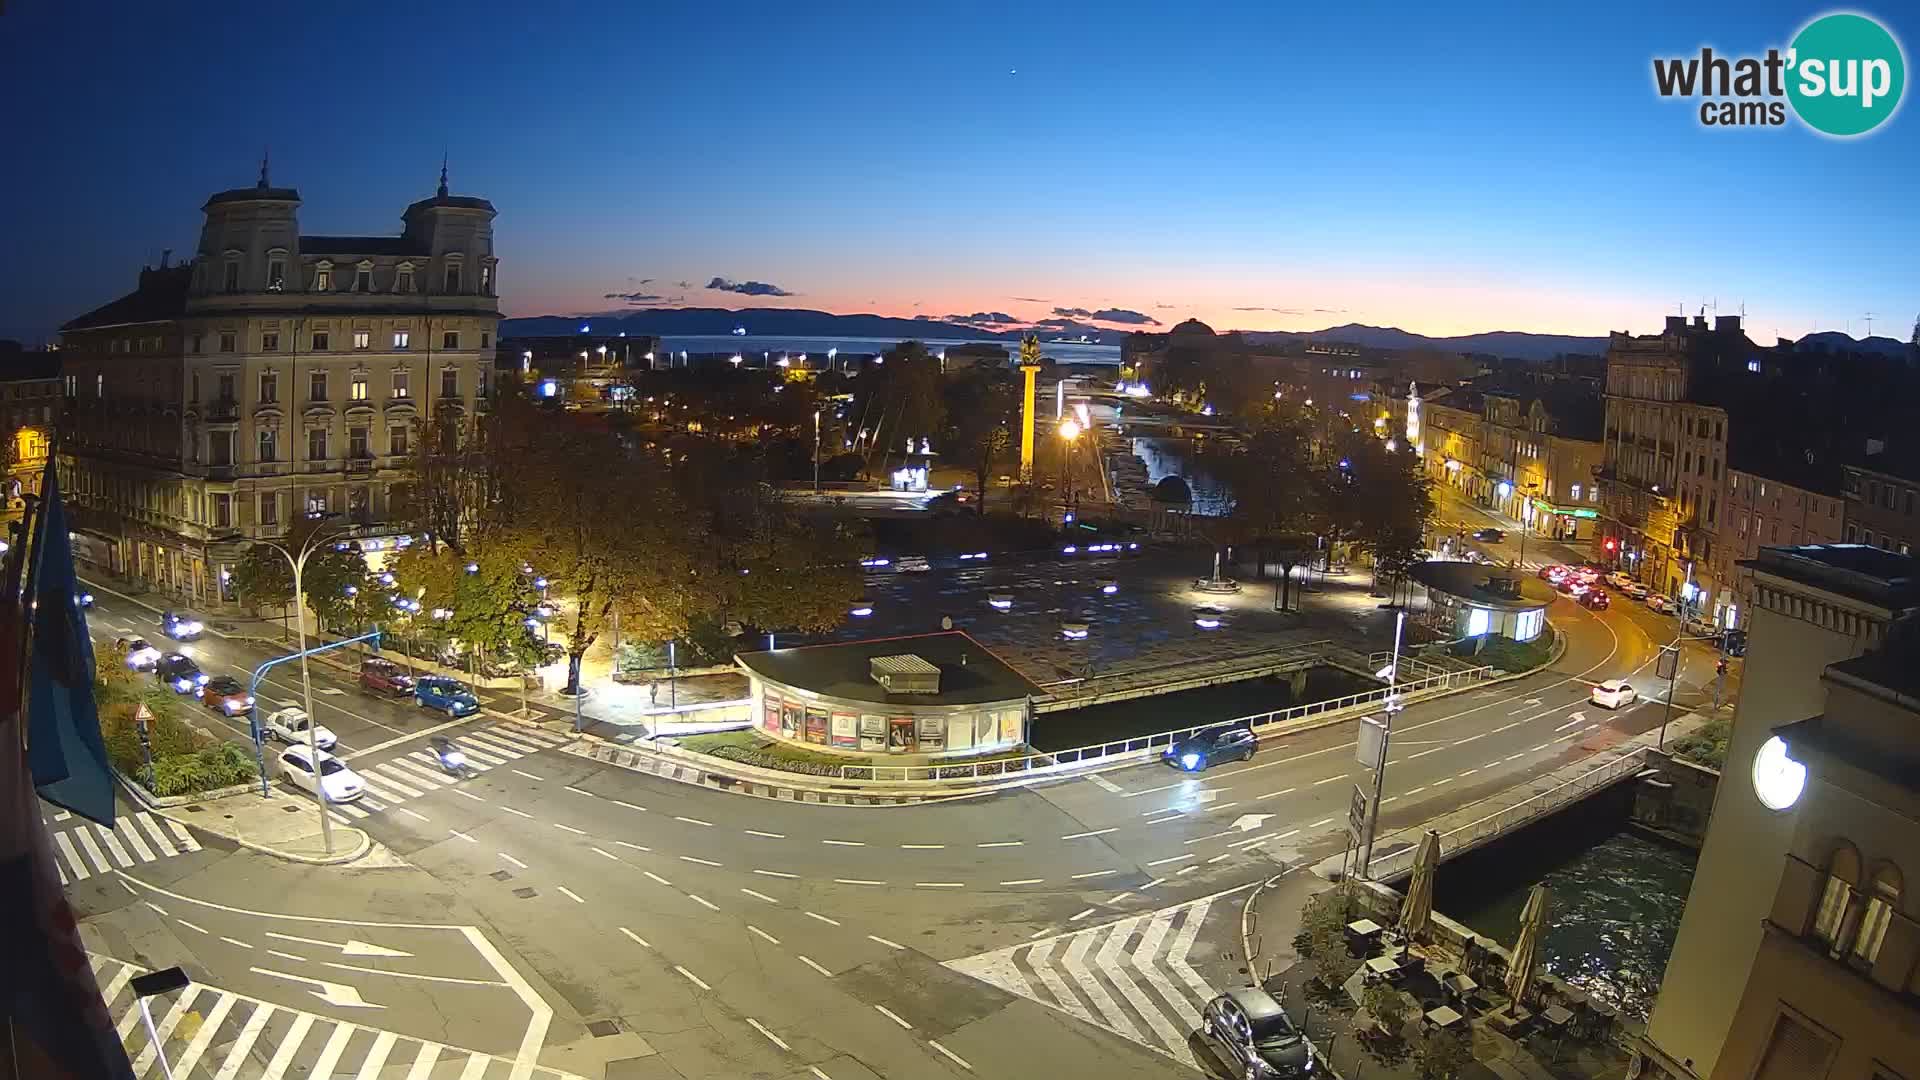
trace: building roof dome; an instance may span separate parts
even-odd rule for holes
[[[1215,331],[1207,325],[1194,318],[1190,318],[1172,327],[1170,334],[1181,336],[1202,336],[1211,337],[1215,336]]]

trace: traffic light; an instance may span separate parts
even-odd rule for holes
[[[1617,542],[1614,538],[1607,538],[1604,542],[1604,549],[1610,553],[1616,550]]]

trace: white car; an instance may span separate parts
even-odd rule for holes
[[[1645,585],[1636,581],[1628,580],[1618,586],[1620,593],[1630,599],[1644,601],[1648,599],[1650,591]]]
[[[322,751],[332,750],[336,744],[336,736],[324,725],[314,725],[304,710],[298,707],[288,707],[271,712],[264,723],[267,736],[304,748],[309,742],[309,727],[313,728],[310,740]]]
[[[1650,594],[1644,599],[1649,609],[1658,613],[1671,614],[1677,610],[1677,605],[1668,597],[1662,594]]]
[[[1590,698],[1592,704],[1609,709],[1618,709],[1637,702],[1637,691],[1624,680],[1614,679],[1598,683],[1591,689]]]
[[[321,792],[328,803],[342,803],[357,800],[365,793],[364,782],[359,775],[331,755],[322,751],[318,756],[318,779],[316,780],[314,764],[305,746],[294,746],[281,753],[280,760],[283,774],[291,784],[309,791]]]
[[[1635,581],[1627,572],[1617,570],[1607,574],[1605,579],[1607,583],[1616,589],[1624,591]]]
[[[130,669],[137,671],[148,671],[154,669],[162,658],[161,652],[144,639],[136,638],[126,641],[127,653],[125,662]]]
[[[930,564],[924,556],[910,555],[900,557],[895,563],[895,568],[898,572],[921,573],[930,571]]]

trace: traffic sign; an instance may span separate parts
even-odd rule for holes
[[[1364,835],[1368,814],[1368,795],[1362,787],[1356,784],[1353,789],[1351,797],[1348,829],[1355,845],[1358,846],[1364,842]]]

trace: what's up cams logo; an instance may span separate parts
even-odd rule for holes
[[[1660,97],[1699,99],[1699,123],[1709,127],[1777,127],[1786,125],[1789,111],[1808,127],[1827,136],[1847,138],[1868,134],[1881,126],[1897,112],[1905,89],[1905,57],[1899,41],[1878,21],[1863,15],[1845,12],[1819,16],[1801,29],[1784,52],[1772,47],[1761,57],[1724,57],[1706,47],[1696,56],[1653,59],[1654,84]]]

